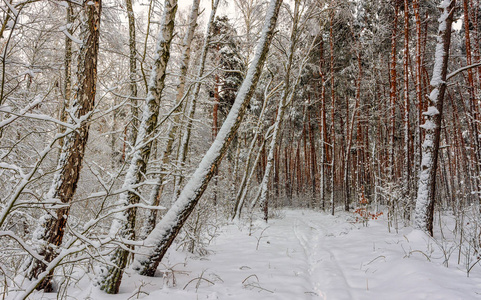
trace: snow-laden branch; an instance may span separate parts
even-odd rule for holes
[[[14,207],[18,199],[27,186],[31,181],[33,176],[36,174],[42,163],[48,154],[54,147],[54,145],[58,139],[60,139],[66,136],[72,132],[68,130],[62,134],[57,134],[55,138],[40,152],[39,157],[33,166],[29,167],[31,168],[30,172],[25,174],[20,181],[17,186],[13,194],[6,203],[0,215],[0,228],[5,222],[8,216]]]
[[[448,80],[462,72],[476,67],[481,67],[481,62],[479,62],[477,63],[471,64],[471,65],[460,68],[458,70],[454,71],[446,76],[446,80]]]
[[[41,256],[33,249],[20,237],[13,232],[11,231],[0,231],[0,237],[4,236],[9,237],[14,240],[29,254],[36,259],[40,261],[45,264],[47,264],[47,263],[42,256]]]

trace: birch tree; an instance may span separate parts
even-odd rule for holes
[[[188,27],[187,32],[183,40],[181,57],[179,83],[177,84],[176,93],[176,99],[173,119],[169,125],[166,145],[161,158],[161,165],[159,175],[157,179],[150,195],[149,202],[151,206],[159,206],[162,192],[164,176],[166,170],[166,166],[169,162],[173,147],[176,134],[179,127],[178,124],[180,120],[180,112],[182,107],[181,102],[189,95],[185,91],[186,80],[191,50],[191,46],[194,36],[195,30],[197,26],[197,20],[199,13],[199,6],[200,0],[193,0],[191,11],[188,22]],[[142,228],[142,237],[146,237],[156,225],[157,214],[158,210],[152,209]]]
[[[288,104],[294,97],[296,88],[299,82],[300,75],[297,76],[296,80],[291,89],[291,75],[296,47],[297,43],[299,39],[298,32],[299,10],[300,0],[296,0],[295,3],[293,15],[293,23],[291,29],[289,51],[288,49],[286,68],[284,78],[283,94],[282,94],[277,113],[276,121],[275,121],[271,140],[264,174],[259,191],[258,195],[251,205],[252,208],[258,200],[264,209],[264,219],[267,223],[267,201],[268,183],[273,165],[274,157],[274,151],[279,140],[283,118]],[[302,68],[303,64],[302,63],[300,72],[302,72]],[[309,57],[309,52],[305,57]]]
[[[129,240],[135,240],[135,230],[136,208],[135,204],[139,203],[140,198],[138,191],[134,188],[144,177],[151,150],[154,130],[157,124],[162,91],[164,90],[167,65],[170,57],[170,47],[173,36],[175,16],[177,8],[177,0],[165,0],[161,26],[157,42],[155,60],[152,69],[148,89],[148,93],[144,105],[142,119],[139,128],[133,152],[125,178],[123,188],[128,191],[120,195],[117,205],[126,207],[124,211],[115,215],[110,230],[110,235],[119,235],[122,239]],[[113,251],[109,258],[109,263],[107,267],[100,276],[100,288],[106,292],[112,294],[118,293],[124,269],[127,263],[129,251],[123,247],[118,246]]]
[[[143,246],[139,250],[140,254],[135,257],[134,267],[141,275],[153,276],[161,260],[198,202],[213,176],[228,147],[235,135],[244,115],[250,100],[254,93],[264,65],[273,36],[281,3],[281,0],[272,0],[269,5],[264,27],[255,55],[233,105],[215,140],[203,158],[193,175],[180,194],[178,199],[152,232],[146,239]]]
[[[177,155],[177,161],[178,167],[182,170],[186,162],[189,149],[190,138],[193,125],[193,120],[195,115],[197,102],[201,87],[201,80],[203,76],[208,53],[211,41],[211,33],[218,5],[219,5],[219,0],[215,0],[212,4],[212,8],[208,23],[202,48],[201,58],[197,72],[197,81],[194,86],[193,92],[190,98],[191,98],[190,105],[187,111],[187,123],[182,137]],[[176,176],[174,183],[174,190],[173,201],[176,201],[181,191],[181,187],[183,180],[183,176]]]
[[[130,97],[132,98],[131,105],[131,126],[130,133],[128,139],[131,144],[135,144],[135,140],[137,135],[138,118],[137,97],[138,92],[137,83],[137,61],[136,40],[135,17],[132,4],[132,0],[126,0],[126,6],[128,19],[129,29],[129,76],[130,82],[129,86],[130,90]]]

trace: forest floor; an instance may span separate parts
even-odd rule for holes
[[[159,277],[153,278],[139,276],[132,271],[126,271],[119,295],[107,295],[92,285],[93,275],[87,274],[74,286],[63,292],[67,299],[143,299],[148,300],[167,299],[171,300],[184,299],[274,299],[278,300],[317,299],[481,299],[481,266],[475,266],[467,278],[465,263],[457,264],[457,250],[446,239],[438,242],[409,227],[388,231],[385,217],[369,221],[366,227],[357,222],[353,214],[341,213],[335,216],[308,210],[282,210],[279,217],[266,223],[258,221],[253,224],[227,225],[220,228],[219,234],[206,249],[208,254],[204,256],[197,256],[172,249],[164,260]],[[57,294],[42,294],[37,292],[32,299],[57,299]]]

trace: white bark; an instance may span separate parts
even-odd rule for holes
[[[203,77],[205,65],[210,43],[210,36],[212,25],[213,25],[219,1],[220,0],[215,0],[213,4],[206,31],[202,51],[201,58],[197,74],[197,83],[195,84],[193,93],[191,99],[191,103],[188,110],[187,117],[187,123],[186,127],[185,132],[182,137],[181,144],[179,148],[178,159],[178,167],[182,170],[184,166],[187,157],[190,139],[191,132],[193,124],[193,120],[195,115],[197,99],[200,91],[202,77]],[[174,185],[173,202],[175,202],[180,194],[183,176],[177,176],[174,181]]]
[[[152,135],[157,124],[161,95],[165,85],[164,81],[166,76],[167,63],[170,57],[170,45],[173,37],[174,23],[177,6],[177,0],[165,0],[164,9],[156,49],[156,54],[148,87],[148,93],[144,105],[142,118],[133,152],[123,185],[124,189],[130,191],[120,195],[117,206],[127,206],[131,204],[135,204],[139,202],[139,196],[137,192],[133,187],[141,181],[145,173],[152,145]],[[101,288],[108,293],[117,293],[125,266],[127,262],[128,251],[118,246],[109,258],[110,264],[100,277]],[[110,236],[120,235],[121,238],[132,240],[135,238],[134,226],[135,226],[136,207],[133,207],[123,212],[115,214],[110,230]]]
[[[178,127],[180,116],[181,107],[180,103],[183,101],[184,97],[186,79],[190,58],[191,46],[197,24],[197,20],[199,13],[199,6],[200,0],[193,0],[190,16],[188,21],[189,25],[188,29],[183,41],[181,59],[179,84],[177,85],[176,102],[177,109],[173,112],[174,116],[168,128],[168,138],[167,143],[161,157],[161,162],[160,171],[150,195],[149,200],[149,204],[152,206],[157,206],[160,204],[160,200],[163,185],[164,175],[167,170],[166,165],[169,163],[175,137]],[[145,220],[141,232],[141,237],[144,238],[152,231],[156,224],[157,214],[157,210],[151,210],[149,215]]]

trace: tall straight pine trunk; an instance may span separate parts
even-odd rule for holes
[[[455,0],[444,0],[441,4],[442,13],[439,19],[439,25],[435,55],[435,61],[432,78],[430,83],[433,88],[429,98],[432,103],[424,114],[426,117],[426,122],[421,126],[425,132],[425,137],[422,146],[422,161],[420,174],[415,212],[415,226],[419,229],[427,232],[433,236],[433,220],[436,186],[436,171],[437,169],[443,107],[444,98],[447,86],[446,82],[450,43],[454,9],[456,2]]]
[[[411,191],[411,143],[410,118],[409,120],[410,112],[409,85],[409,18],[410,20],[408,0],[404,0],[404,44],[403,67],[404,95],[404,113],[403,117],[404,127],[404,168],[403,173],[404,189],[404,217],[408,220],[410,217],[411,200],[413,195]]]
[[[336,151],[336,140],[335,119],[336,103],[335,99],[336,96],[334,84],[335,84],[335,77],[331,75],[334,73],[334,46],[333,25],[334,11],[332,11],[330,15],[330,27],[329,31],[330,51],[330,66],[331,78],[330,82],[331,86],[331,157],[330,161],[331,177],[331,184],[330,182],[331,190],[331,214],[334,215],[335,211],[335,187]]]

